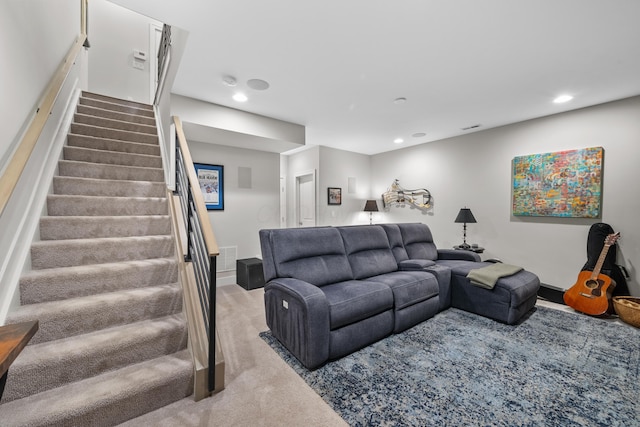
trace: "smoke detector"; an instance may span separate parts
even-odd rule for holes
[[[222,79],[223,82],[226,86],[233,87],[237,85],[237,81],[235,77],[227,75],[224,75]]]

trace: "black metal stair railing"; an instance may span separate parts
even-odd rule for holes
[[[186,234],[186,247],[185,262],[192,262],[204,323],[206,327],[208,342],[208,386],[210,393],[215,387],[215,366],[216,344],[215,334],[216,316],[216,262],[219,250],[214,238],[208,218],[207,212],[186,142],[179,119],[174,117],[177,138],[176,151],[176,173],[175,192],[179,197]]]

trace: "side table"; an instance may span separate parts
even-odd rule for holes
[[[458,245],[454,246],[454,249],[459,250],[466,250],[471,251],[475,253],[483,253],[485,249],[486,248],[480,247],[472,247],[474,246],[466,247],[462,247],[461,245]]]
[[[28,322],[6,325],[0,327],[0,397],[1,400],[7,378],[9,367],[17,357],[37,331],[39,326],[38,320]]]

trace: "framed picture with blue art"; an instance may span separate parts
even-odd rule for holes
[[[199,184],[207,210],[224,210],[224,170],[222,165],[213,165],[198,163],[194,163],[195,168]]]

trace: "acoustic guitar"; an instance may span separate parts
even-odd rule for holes
[[[564,293],[563,298],[565,303],[577,311],[594,316],[599,316],[607,314],[611,312],[611,296],[616,284],[610,277],[604,274],[600,274],[601,269],[609,249],[620,237],[620,232],[608,235],[605,239],[604,246],[598,259],[593,271],[581,271],[578,276],[576,283]]]

